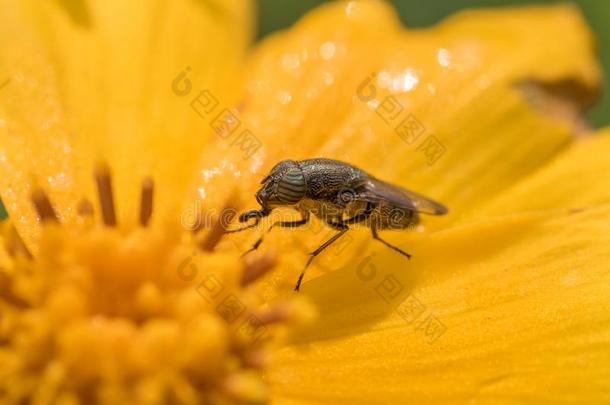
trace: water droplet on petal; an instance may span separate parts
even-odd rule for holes
[[[300,59],[298,54],[291,53],[287,53],[282,56],[281,63],[284,70],[288,71],[297,69],[300,65]]]
[[[325,60],[329,60],[334,57],[336,51],[336,47],[334,43],[332,42],[324,42],[320,47],[320,56]]]
[[[451,54],[447,49],[443,48],[442,48],[438,50],[437,55],[438,64],[444,67],[448,67],[450,65],[451,61]]]

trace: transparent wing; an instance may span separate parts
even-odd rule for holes
[[[445,215],[449,210],[442,204],[424,196],[378,179],[372,178],[368,178],[364,185],[364,189],[358,193],[357,199],[369,202],[378,203],[385,201],[402,208],[414,210],[420,213],[432,215]]]

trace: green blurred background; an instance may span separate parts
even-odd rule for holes
[[[448,15],[464,8],[483,7],[495,7],[513,5],[558,3],[557,1],[545,0],[536,1],[520,0],[429,0],[425,2],[412,0],[404,0],[400,1],[391,1],[399,13],[404,23],[410,27],[424,27],[435,23]],[[322,0],[259,0],[258,35],[259,39],[273,32],[290,26],[303,14],[308,10],[326,2]],[[610,0],[576,0],[571,2],[579,5],[589,23],[597,35],[599,55],[607,77],[610,67]],[[590,111],[589,116],[591,122],[598,127],[610,124],[610,96],[610,83],[606,82],[602,98],[595,108]],[[0,219],[6,215],[0,202]]]

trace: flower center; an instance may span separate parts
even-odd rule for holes
[[[121,229],[117,224],[110,171],[107,166],[99,166],[95,173],[102,223],[95,223],[93,205],[85,200],[76,208],[83,220],[77,224],[63,225],[46,193],[40,189],[33,192],[32,201],[43,225],[39,253],[32,255],[10,224],[4,226],[4,241],[9,254],[0,264],[0,364],[0,395],[11,403],[38,401],[49,403],[67,401],[77,403],[203,403],[266,402],[269,396],[262,375],[275,332],[307,310],[300,303],[286,302],[264,305],[250,285],[275,265],[274,257],[260,255],[245,261],[235,256],[214,251],[225,230],[219,219],[208,232],[195,233],[152,222],[154,185],[150,178],[142,183],[139,226],[135,229]]]

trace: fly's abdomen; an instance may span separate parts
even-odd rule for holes
[[[380,203],[373,211],[370,218],[371,222],[371,226],[374,226],[378,229],[397,230],[401,230],[414,227],[419,221],[419,216],[416,211],[407,209],[403,207],[398,207],[388,203]]]

